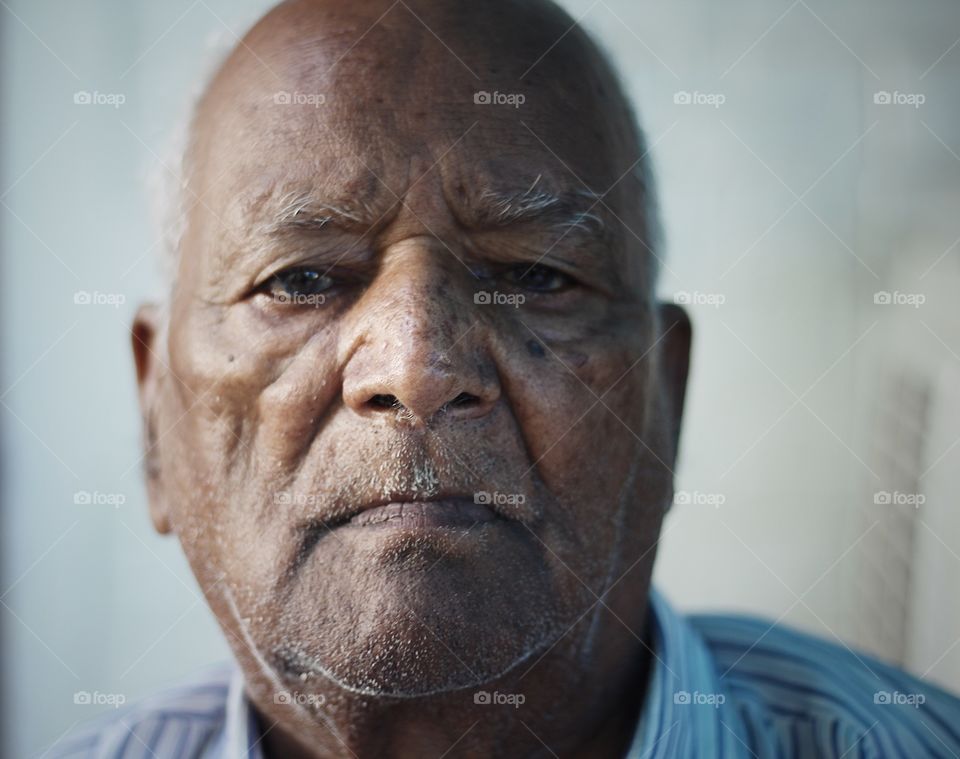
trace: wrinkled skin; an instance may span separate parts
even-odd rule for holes
[[[134,328],[152,518],[158,530],[175,532],[245,674],[249,696],[260,714],[268,756],[441,756],[529,756],[617,755],[625,750],[640,706],[647,663],[645,600],[663,513],[669,503],[691,332],[683,312],[651,302],[642,184],[628,170],[641,156],[619,89],[588,39],[576,28],[530,69],[572,23],[547,4],[425,2],[370,2],[286,2],[262,19],[219,71],[200,105],[189,159],[192,203],[169,307],[141,307]],[[491,518],[458,527],[377,528],[342,522],[364,504],[464,497],[479,491],[513,494]],[[530,188],[562,196],[603,222],[565,226],[558,216],[509,221],[490,193],[522,193]],[[477,90],[526,94],[521,108],[474,103]],[[524,706],[474,704],[478,689],[524,694]],[[525,297],[521,306],[475,303],[479,290]],[[282,302],[307,279],[324,302]],[[324,102],[276,103],[276,92],[324,94]],[[584,185],[605,196],[603,205],[583,200]]]

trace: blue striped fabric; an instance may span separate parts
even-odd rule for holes
[[[242,674],[233,662],[211,667],[183,686],[168,690],[110,714],[51,747],[44,759],[199,759],[263,759],[256,715],[244,696]]]
[[[683,757],[866,757],[879,758],[960,757],[960,699],[873,658],[778,625],[753,618],[729,616],[679,616],[655,590],[650,603],[655,656],[634,738],[628,753],[629,759],[653,759]],[[52,747],[46,755],[52,759],[185,759],[263,759],[255,714],[244,696],[242,677],[233,663],[214,668],[192,683],[125,708]]]
[[[872,757],[881,758],[960,757],[960,699],[869,656],[773,623],[750,617],[704,615],[682,618],[655,591],[651,595],[655,659],[639,726],[629,753],[630,759],[657,759],[669,757]]]

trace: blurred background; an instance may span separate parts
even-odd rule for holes
[[[675,502],[659,548],[657,583],[684,610],[730,609],[766,615],[882,657],[960,692],[960,318],[960,5],[952,1],[702,0],[567,0],[561,4],[600,39],[619,67],[646,130],[659,181],[666,241],[661,293],[691,310],[696,341]],[[147,177],[171,166],[168,139],[218,58],[271,3],[254,0],[97,1],[0,0],[0,239],[2,243],[0,406],[0,662],[0,756],[38,757],[69,728],[107,707],[74,702],[82,691],[121,694],[128,702],[229,654],[175,541],[154,535],[147,516],[140,464],[140,433],[128,332],[135,304],[159,292],[160,232],[151,219]]]

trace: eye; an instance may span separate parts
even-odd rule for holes
[[[324,274],[317,270],[309,267],[294,267],[277,273],[264,283],[261,291],[272,298],[277,303],[287,305],[308,305],[315,308],[323,305],[326,300],[326,292],[335,284],[333,278]]]
[[[300,295],[314,295],[324,292],[333,285],[333,279],[314,269],[299,267],[279,272],[270,280],[271,291],[276,292],[280,290],[291,296]]]
[[[558,292],[567,288],[574,284],[574,280],[570,277],[557,269],[541,264],[521,264],[507,271],[503,276],[508,282],[533,292],[549,293]]]

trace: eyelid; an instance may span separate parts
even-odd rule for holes
[[[272,270],[257,281],[253,286],[251,290],[252,293],[260,292],[274,283],[278,281],[280,277],[304,271],[317,271],[321,277],[330,277],[332,280],[335,276],[333,267],[309,263],[304,263],[288,265]]]
[[[251,291],[256,292],[275,278],[287,272],[302,269],[314,269],[322,275],[343,279],[349,270],[368,267],[375,261],[372,251],[366,246],[354,241],[341,245],[326,244],[321,245],[302,240],[289,245],[271,246],[264,249],[272,260],[264,270],[252,283]]]
[[[550,274],[562,276],[566,280],[562,288],[573,286],[582,286],[583,284],[578,276],[571,272],[565,267],[558,266],[542,261],[532,262],[534,263],[523,262],[507,267],[504,273],[517,273],[516,284],[521,284],[524,277],[539,268],[547,269]]]

